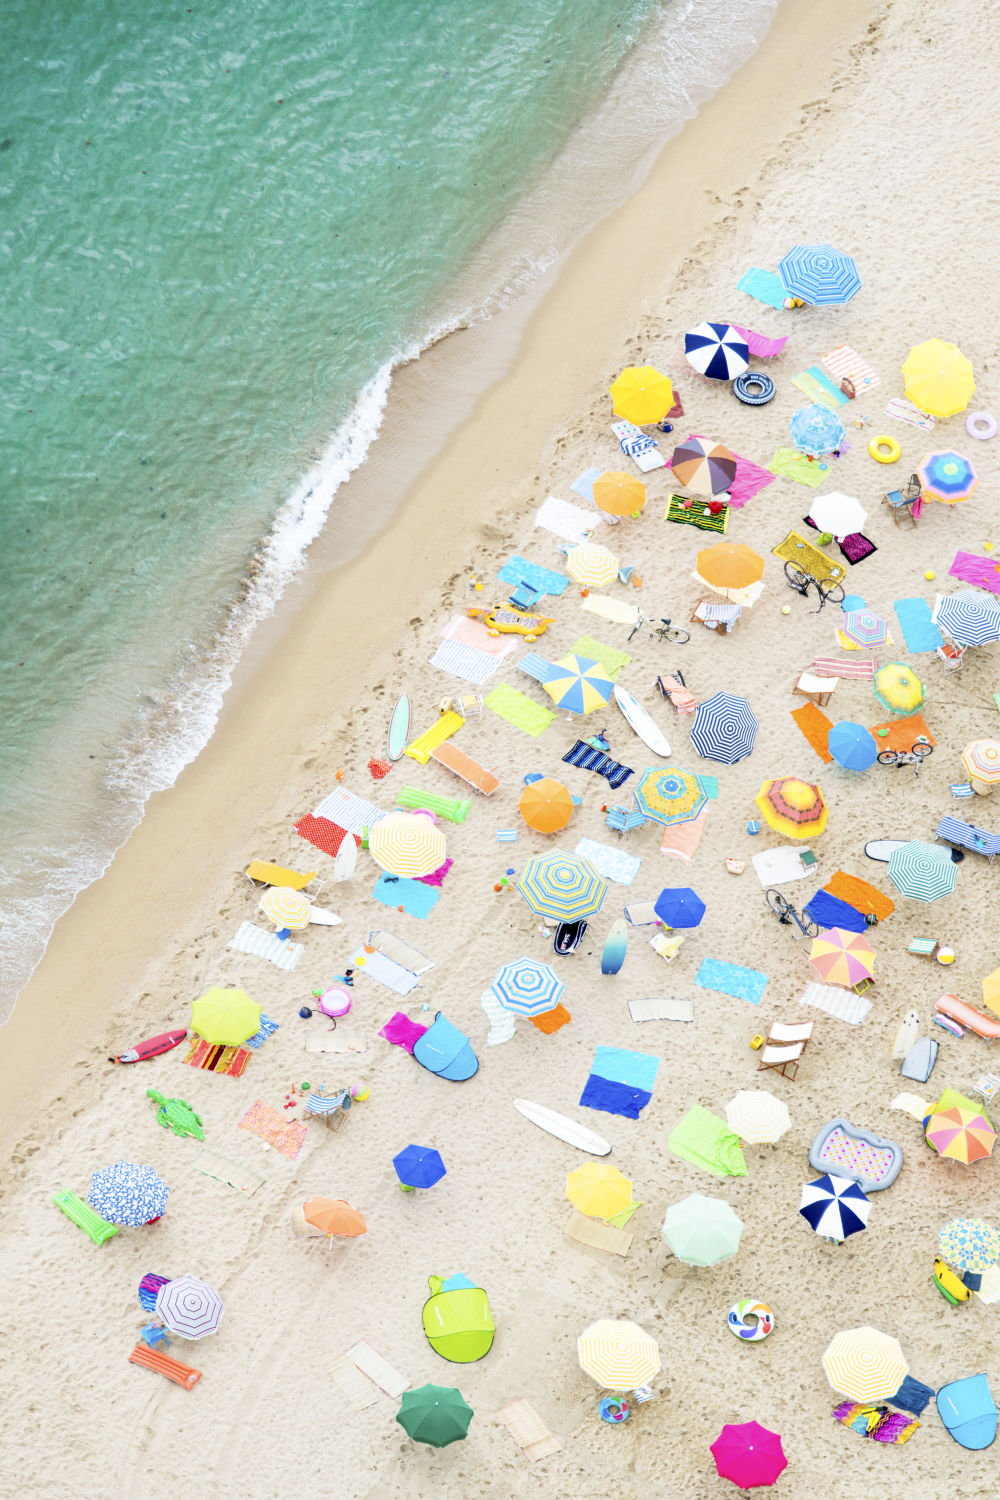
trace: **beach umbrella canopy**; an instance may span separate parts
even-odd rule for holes
[[[767,781],[762,786],[755,800],[769,826],[788,837],[804,840],[819,834],[826,828],[828,811],[821,789],[816,785],[791,776]]]
[[[693,1193],[681,1201],[668,1207],[662,1228],[662,1237],[679,1260],[691,1265],[708,1267],[732,1257],[737,1253],[744,1225],[727,1201]]]
[[[939,1252],[946,1261],[962,1270],[981,1273],[1000,1260],[1000,1232],[981,1219],[957,1219],[950,1220],[939,1232],[938,1244]]]
[[[702,757],[715,760],[725,764],[733,764],[746,757],[752,752],[758,731],[758,723],[746,699],[729,693],[719,692],[701,703],[696,712],[691,730],[691,744]]]
[[[309,925],[311,914],[311,904],[306,896],[287,887],[273,887],[262,895],[259,902],[260,909],[278,928],[285,929],[300,930]]]
[[[814,244],[797,244],[779,261],[778,274],[787,292],[809,305],[842,305],[854,297],[861,287],[861,280],[856,263],[851,256],[826,243]]]
[[[190,1275],[186,1275],[169,1281],[158,1291],[156,1305],[156,1314],[165,1326],[178,1336],[187,1339],[199,1339],[216,1331],[221,1321],[224,1309],[222,1298],[213,1286]]]
[[[825,1174],[815,1180],[803,1185],[799,1213],[819,1236],[840,1241],[866,1228],[871,1206],[868,1198],[855,1181],[831,1174]]]
[[[565,988],[550,966],[529,957],[523,957],[499,968],[491,988],[502,1006],[509,1011],[529,1017],[546,1013],[555,1008]]]
[[[227,989],[213,987],[203,996],[191,1003],[191,1028],[212,1045],[237,1045],[254,1035],[260,1028],[261,1008],[241,989]]]
[[[357,1237],[367,1232],[366,1218],[345,1200],[320,1196],[304,1201],[302,1208],[306,1222],[331,1237]]]
[[[594,481],[592,491],[594,502],[601,511],[616,516],[629,516],[641,511],[645,506],[647,497],[645,485],[632,475],[619,471],[607,471]]]
[[[582,1370],[593,1378],[599,1386],[615,1391],[633,1390],[648,1383],[660,1370],[660,1353],[655,1339],[630,1320],[601,1319],[588,1327],[577,1341],[579,1363]]]
[[[648,818],[666,826],[692,821],[707,803],[707,797],[698,778],[673,766],[661,768],[647,768],[642,774],[632,794],[640,811]]]
[[[430,1384],[403,1392],[396,1420],[412,1439],[440,1449],[466,1437],[474,1412],[457,1389]]]
[[[632,1202],[632,1182],[615,1166],[599,1162],[589,1162],[567,1174],[566,1195],[575,1208],[587,1216],[607,1220],[624,1210]]]
[[[519,810],[526,823],[534,830],[545,833],[557,832],[569,823],[574,807],[572,796],[565,785],[551,778],[544,777],[527,786],[519,799]]]
[[[947,848],[918,840],[913,840],[893,852],[888,863],[887,875],[899,894],[930,903],[953,892],[957,877],[957,868]]]
[[[616,415],[639,426],[661,422],[671,408],[674,400],[671,380],[652,366],[627,367],[613,383],[610,390]]]
[[[595,660],[571,653],[552,664],[554,674],[541,685],[558,707],[572,713],[586,714],[607,704],[614,688],[614,682],[603,665]]]
[[[404,1186],[425,1189],[429,1188],[446,1175],[446,1169],[440,1154],[436,1149],[410,1143],[391,1160],[398,1179]]]
[[[991,1155],[996,1139],[996,1134],[986,1117],[972,1109],[956,1105],[931,1113],[925,1129],[925,1140],[941,1156],[968,1164]]]
[[[535,915],[561,922],[575,921],[588,918],[600,911],[607,889],[606,883],[588,861],[577,856],[554,851],[535,856],[526,862],[518,880],[518,890]]]
[[[812,942],[809,960],[824,982],[850,987],[861,981],[872,978],[876,954],[863,935],[835,927],[821,932]]]
[[[672,474],[679,485],[696,493],[712,496],[729,490],[736,476],[737,465],[734,456],[728,448],[720,444],[713,444],[697,437],[693,437],[674,448],[671,463]]]
[[[719,1476],[733,1482],[740,1490],[772,1486],[789,1463],[782,1449],[781,1436],[754,1421],[735,1424],[726,1424],[710,1448]]]
[[[839,721],[831,727],[828,736],[828,750],[839,766],[854,771],[864,771],[874,763],[879,751],[874,737],[865,726],[849,721]]]
[[[831,1387],[853,1401],[868,1402],[894,1396],[910,1368],[897,1339],[868,1326],[837,1332],[822,1357],[823,1368]]]
[[[914,713],[924,702],[924,688],[922,682],[908,665],[893,661],[880,669],[874,675],[873,686],[876,697],[888,712],[906,715]]]
[[[368,836],[370,853],[377,863],[389,874],[401,877],[419,878],[435,872],[444,864],[446,857],[446,839],[443,830],[435,825],[430,817],[422,813],[395,811],[380,819],[370,827]]]
[[[970,496],[978,484],[978,477],[970,461],[961,455],[949,450],[929,452],[918,466],[917,473],[924,492],[947,504],[961,503]]]
[[[715,590],[742,590],[763,578],[764,560],[747,545],[728,542],[721,542],[699,551],[696,562],[696,575]]]
[[[110,1223],[134,1227],[145,1224],[162,1215],[165,1210],[169,1189],[152,1168],[122,1160],[93,1173],[87,1201],[91,1208]]]
[[[946,417],[964,410],[976,390],[972,365],[955,345],[938,339],[932,339],[911,348],[902,369],[905,379],[905,396],[919,409],[935,417]]]
[[[839,418],[827,408],[815,403],[796,410],[789,424],[789,428],[794,444],[804,452],[815,457],[820,457],[838,450],[845,438],[845,430]]]
[[[685,357],[695,370],[711,379],[731,381],[749,368],[749,349],[744,335],[729,323],[703,322],[685,334]]]
[[[739,1091],[726,1107],[726,1116],[729,1126],[747,1145],[774,1144],[792,1125],[788,1105],[765,1089]]]
[[[861,531],[869,514],[856,498],[834,491],[818,497],[813,501],[809,513],[810,518],[821,532],[828,532],[838,538]]]
[[[962,756],[962,764],[969,776],[991,786],[1000,782],[1000,743],[995,740],[974,740],[967,745]]]
[[[567,572],[581,585],[600,588],[616,580],[621,560],[606,548],[594,543],[579,543],[567,549],[565,555]]]
[[[970,588],[951,595],[937,595],[933,619],[941,631],[959,645],[981,645],[1000,639],[1000,600]]]
[[[690,888],[664,888],[656,899],[655,906],[656,915],[664,925],[674,928],[694,928],[700,925],[706,910],[705,902]]]
[[[884,644],[889,637],[889,625],[885,618],[873,610],[866,608],[845,611],[838,628],[845,637],[859,647],[868,648]]]

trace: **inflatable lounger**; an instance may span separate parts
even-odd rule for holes
[[[809,1153],[810,1164],[816,1171],[853,1179],[867,1193],[885,1189],[894,1181],[903,1163],[903,1152],[899,1144],[853,1126],[845,1119],[836,1119],[824,1125],[814,1140]]]
[[[466,1081],[478,1071],[479,1061],[471,1045],[470,1039],[438,1012],[432,1024],[414,1043],[412,1055],[423,1067],[440,1077],[453,1081]]]

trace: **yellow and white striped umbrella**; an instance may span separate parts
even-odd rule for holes
[[[602,546],[592,543],[583,543],[570,547],[566,552],[566,568],[575,581],[585,586],[602,587],[614,581],[617,577],[620,564],[618,557]]]
[[[909,1369],[898,1340],[869,1326],[840,1331],[833,1339],[822,1358],[824,1370],[832,1388],[855,1402],[865,1402],[890,1397],[896,1393]]]
[[[269,889],[260,897],[259,908],[277,927],[295,930],[303,929],[309,924],[311,917],[311,905],[308,899],[299,892],[284,887]]]
[[[395,811],[371,826],[369,834],[369,848],[374,859],[387,873],[398,876],[417,878],[434,872],[444,863],[446,856],[445,834],[426,815]]]
[[[578,1339],[578,1356],[581,1369],[595,1380],[599,1386],[615,1391],[629,1391],[648,1383],[660,1369],[660,1353],[655,1339],[630,1320],[601,1319],[590,1326]]]

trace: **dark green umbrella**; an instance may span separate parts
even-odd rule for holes
[[[428,1384],[404,1393],[396,1419],[412,1439],[439,1448],[465,1438],[474,1412],[456,1388]]]

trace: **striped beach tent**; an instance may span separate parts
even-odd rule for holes
[[[731,381],[749,368],[749,349],[746,339],[740,331],[728,323],[702,322],[685,334],[685,355],[688,362],[698,372],[711,379]]]
[[[725,764],[733,764],[750,755],[754,747],[758,730],[758,723],[746,699],[729,693],[719,692],[699,705],[691,728],[691,744],[703,758],[713,759]]]
[[[602,1319],[591,1325],[578,1339],[578,1357],[581,1369],[601,1387],[615,1391],[628,1391],[648,1383],[660,1370],[660,1353],[655,1339],[630,1320]]]

